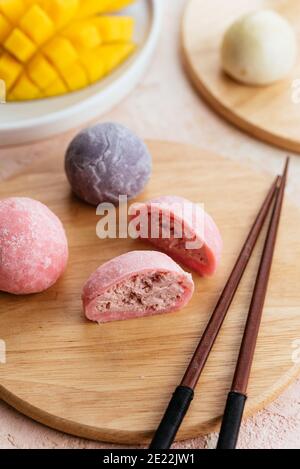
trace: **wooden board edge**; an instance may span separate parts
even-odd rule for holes
[[[137,444],[141,444],[150,440],[150,435],[142,435],[136,432],[123,432],[104,429],[100,429],[90,426],[84,425],[80,425],[76,422],[54,415],[40,409],[21,399],[13,394],[0,384],[0,398],[7,404],[25,416],[49,428],[77,437],[106,443],[130,445]]]
[[[31,419],[52,429],[77,437],[110,444],[131,445],[136,445],[141,446],[149,443],[152,435],[147,432],[146,433],[130,431],[122,432],[113,430],[101,429],[85,425],[79,425],[78,423],[50,414],[11,394],[5,387],[0,384],[0,398],[10,406],[22,414]],[[277,381],[273,387],[259,399],[253,401],[249,400],[249,404],[245,410],[244,419],[248,419],[271,403],[291,385],[295,379],[300,376],[300,363],[294,366],[283,378],[280,385]],[[193,439],[218,431],[221,421],[221,416],[203,424],[194,426],[187,431],[181,432],[176,439],[177,442]],[[225,405],[226,396],[224,396],[224,407]]]
[[[130,445],[140,445],[147,444],[152,436],[148,432],[137,432],[101,429],[85,425],[81,425],[73,421],[67,420],[39,409],[27,402],[15,396],[2,386],[0,381],[0,398],[8,404],[26,416],[50,428],[79,437],[107,443]],[[249,398],[249,405],[245,413],[245,418],[248,418],[263,408],[275,399],[300,375],[300,364],[290,367],[290,371],[283,375],[282,380],[276,382],[273,387],[268,389],[268,393],[263,394],[258,398],[253,401]],[[179,435],[177,441],[181,441],[202,436],[217,430],[219,427],[221,416],[204,423],[190,427],[188,431],[182,431]],[[154,145],[165,145],[176,144],[176,142],[170,142],[151,140],[147,140],[147,144]],[[178,144],[197,148],[200,152],[201,150],[197,145],[189,144]],[[249,166],[233,161],[234,165],[242,167]],[[208,150],[203,150],[208,154],[216,155],[215,153]],[[217,155],[221,159],[228,160],[224,155]],[[33,161],[25,170],[27,173],[30,166],[35,164]],[[263,176],[262,172],[256,170],[257,174]],[[226,397],[224,395],[224,405]],[[20,173],[17,177],[21,176]]]

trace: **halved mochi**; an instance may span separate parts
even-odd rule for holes
[[[182,270],[170,257],[163,253],[150,251],[133,251],[115,258],[99,267],[88,280],[83,289],[82,299],[85,314],[88,319],[101,323],[116,321],[169,312],[177,310],[185,306],[192,297],[194,290],[194,284],[191,275]]]
[[[223,246],[222,239],[218,228],[211,216],[207,214],[202,207],[184,198],[176,196],[163,196],[144,203],[139,203],[132,205],[131,210],[136,213],[131,216],[131,225],[136,222],[136,226],[131,228],[136,229],[139,237],[147,240],[159,249],[164,251],[179,262],[203,276],[212,276],[215,272],[220,262]]]

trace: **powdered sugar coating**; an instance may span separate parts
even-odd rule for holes
[[[194,289],[194,285],[191,274],[187,273],[167,255],[156,251],[132,251],[113,259],[99,267],[89,278],[83,289],[82,298],[84,310],[88,319],[100,322],[105,322],[108,320],[117,320],[143,316],[153,314],[169,312],[177,310],[186,305],[193,295]],[[171,305],[168,303],[167,307],[158,309],[144,307],[142,303],[139,310],[134,306],[131,311],[127,308],[123,312],[119,307],[117,311],[111,311],[106,315],[101,312],[98,307],[101,302],[101,297],[107,299],[107,292],[114,290],[113,301],[116,302],[116,293],[120,299],[126,290],[126,286],[130,285],[134,279],[138,279],[138,287],[140,290],[140,284],[139,280],[142,278],[151,280],[156,275],[162,275],[162,278],[167,278],[178,284],[178,288],[172,287],[172,293],[176,299],[175,303]],[[164,299],[168,293],[168,288],[164,292]],[[172,285],[168,282],[165,286]]]
[[[103,202],[110,202],[117,205],[119,195],[127,195],[129,199],[138,195],[144,188],[150,177],[152,169],[152,159],[145,144],[127,128],[115,123],[105,123],[88,128],[79,133],[71,143],[66,153],[65,168],[68,179],[75,194],[85,201],[93,205],[97,205]]]
[[[203,276],[210,276],[214,274],[220,262],[223,248],[223,242],[218,227],[210,215],[200,206],[184,198],[177,196],[162,196],[143,203],[134,204],[135,209],[140,210],[142,214],[158,213],[156,220],[160,221],[162,214],[175,225],[184,227],[183,231],[188,237],[175,239],[177,237],[163,238],[161,234],[157,237],[151,237],[151,229],[144,230],[147,234],[146,239],[160,249],[162,249],[172,257]],[[193,240],[194,245],[199,244],[199,249],[186,248],[188,240]],[[141,218],[141,225],[146,221],[150,227],[152,226],[148,215],[146,219]]]
[[[0,291],[16,294],[28,294],[41,292],[47,289],[55,283],[65,270],[68,258],[68,245],[64,229],[58,217],[47,207],[38,201],[27,198],[9,198],[0,201]]]

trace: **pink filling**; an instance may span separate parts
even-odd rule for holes
[[[115,285],[111,288],[105,291],[101,296],[97,297],[93,306],[95,319],[103,322],[126,319],[133,317],[137,317],[146,315],[157,314],[176,309],[181,302],[185,292],[184,279],[180,280],[177,274],[170,272],[149,272],[146,274],[135,275],[123,282]]]
[[[162,238],[156,239],[152,239],[153,243],[158,247],[162,248],[164,250],[168,250],[173,253],[177,253],[180,256],[185,257],[183,258],[189,257],[196,260],[204,266],[208,263],[206,252],[204,246],[199,249],[187,249],[186,247],[187,243],[192,241],[189,239],[184,237],[180,239],[172,237],[170,239]],[[195,241],[195,237],[193,241]]]
[[[176,196],[163,196],[144,203],[136,204],[132,213],[131,220],[138,218],[137,224],[134,227],[139,233],[140,238],[146,239],[154,245],[163,250],[172,257],[203,276],[210,276],[214,274],[219,264],[222,251],[222,240],[218,228],[212,218],[201,208],[186,199]],[[151,222],[153,226],[151,230]]]
[[[188,243],[195,242],[197,238],[195,234],[188,236],[189,234],[187,229],[183,225],[180,233],[180,236],[182,237],[176,236],[176,228],[174,220],[174,217],[171,218],[170,223],[170,237],[164,237],[164,228],[162,224],[162,213],[159,214],[159,238],[151,238],[151,215],[152,214],[148,213],[149,240],[159,248],[173,254],[178,258],[185,260],[188,258],[195,261],[197,264],[201,264],[205,268],[209,262],[206,250],[204,245],[197,249],[187,249]]]

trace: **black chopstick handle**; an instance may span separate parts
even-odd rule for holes
[[[237,444],[242,418],[247,397],[246,395],[236,392],[230,392],[228,395],[222,423],[217,446],[217,449],[235,449]]]
[[[157,450],[169,449],[174,441],[178,430],[186,414],[194,395],[193,389],[183,386],[179,386],[174,393],[166,411],[157,430],[149,448]]]

